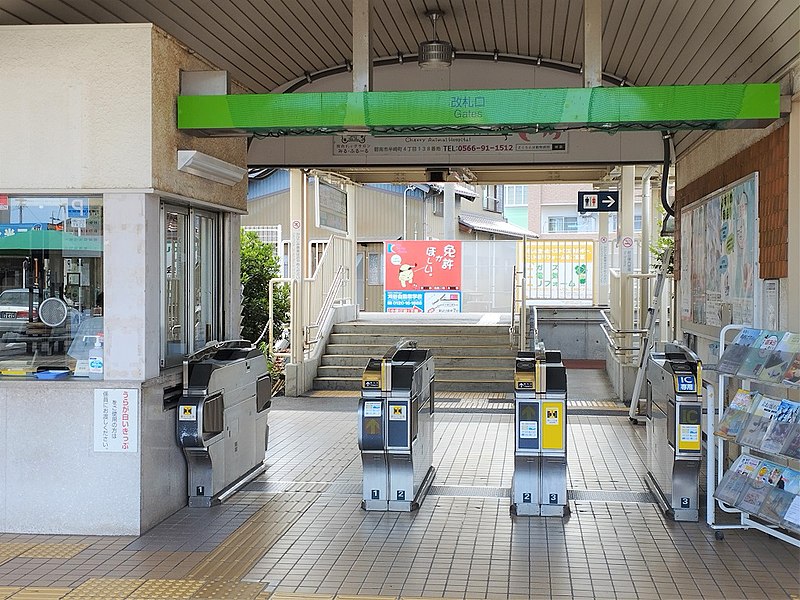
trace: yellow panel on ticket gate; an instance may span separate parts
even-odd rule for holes
[[[541,419],[540,423],[541,435],[541,449],[544,451],[550,450],[565,451],[565,423],[566,425],[565,404],[563,401],[552,401],[544,400],[541,405]]]

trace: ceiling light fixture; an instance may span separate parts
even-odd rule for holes
[[[178,150],[177,165],[179,171],[189,173],[227,185],[231,186],[241,181],[247,173],[247,169],[239,167],[233,164],[200,152],[187,150]]]
[[[425,13],[430,19],[433,27],[433,40],[425,41],[420,43],[418,49],[418,63],[421,68],[427,70],[441,69],[450,67],[453,59],[453,47],[450,42],[439,40],[436,34],[436,23],[445,13],[440,10],[430,10]]]

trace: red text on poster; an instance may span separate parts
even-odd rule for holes
[[[444,290],[461,290],[461,242],[436,240],[426,241],[413,240],[385,242],[385,291]]]

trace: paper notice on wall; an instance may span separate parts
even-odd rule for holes
[[[119,452],[128,453],[137,452],[138,444],[139,393],[137,389],[96,389],[94,401],[94,452]]]

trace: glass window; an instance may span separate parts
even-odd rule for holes
[[[103,344],[103,200],[98,196],[42,197],[0,195],[0,367],[4,374],[46,378],[89,377],[89,354]],[[102,379],[102,360],[95,376]]]
[[[504,189],[503,199],[505,207],[516,207],[527,206],[528,202],[527,197],[527,186],[523,185],[506,185]]]
[[[163,293],[163,366],[173,366],[181,363],[185,356],[203,347],[220,336],[221,308],[218,291],[220,287],[220,263],[219,220],[217,215],[183,207],[163,206],[163,250],[164,254]]]
[[[556,216],[554,217],[548,217],[548,232],[553,233],[569,233],[578,231],[578,221],[577,217],[563,216]]]
[[[216,221],[213,216],[196,213],[193,217],[193,257],[194,263],[192,284],[194,304],[193,310],[194,326],[194,349],[200,349],[215,338],[215,325],[218,321],[215,314],[218,305],[215,301],[215,291],[217,287],[217,263],[215,250],[218,246],[216,227]]]
[[[165,263],[164,308],[165,312],[164,351],[164,365],[168,366],[180,363],[188,351],[186,304],[188,281],[187,266],[187,226],[188,214],[177,209],[167,208],[164,217],[164,251]]]

